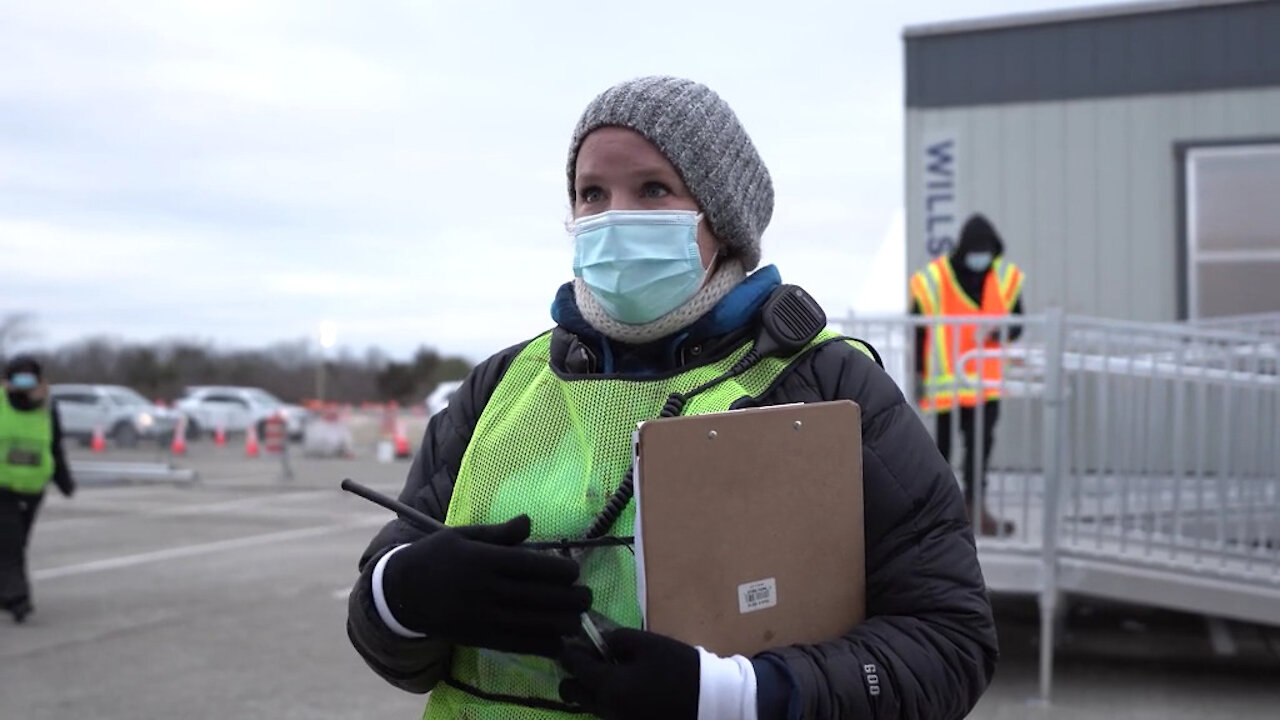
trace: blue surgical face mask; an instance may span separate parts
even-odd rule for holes
[[[989,269],[994,259],[994,254],[991,252],[970,252],[965,255],[964,263],[968,269],[974,272],[983,272]]]
[[[677,308],[696,294],[705,276],[697,243],[697,232],[700,215],[692,211],[609,211],[579,219],[570,226],[575,238],[574,274],[583,280],[603,309],[613,318],[626,324],[643,324],[653,321]]]
[[[15,390],[28,390],[36,388],[39,384],[39,380],[35,374],[27,372],[21,372],[13,375],[9,380],[10,387]]]

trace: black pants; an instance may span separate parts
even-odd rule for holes
[[[5,609],[22,604],[30,599],[30,588],[28,580],[26,562],[26,548],[39,507],[43,499],[43,493],[35,494],[16,493],[6,489],[0,489],[0,609]]]
[[[977,440],[975,428],[977,412],[975,408],[963,407],[959,410],[959,425],[965,451],[962,480],[966,499],[973,499],[974,478],[977,473],[975,447]],[[998,418],[1000,404],[998,400],[986,401],[983,410],[982,488],[986,489],[986,471],[994,443],[994,428]],[[951,411],[936,414],[937,443],[941,452],[949,462],[951,458],[952,424],[953,420]]]

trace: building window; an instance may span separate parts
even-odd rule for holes
[[[1280,311],[1280,203],[1280,143],[1188,148],[1184,156],[1184,176],[1186,184],[1186,315],[1194,319]]]

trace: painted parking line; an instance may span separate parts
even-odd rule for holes
[[[131,511],[126,503],[90,504],[86,509],[107,513],[88,517],[61,518],[41,521],[36,528],[57,529],[92,523],[134,518],[167,517],[193,515],[209,515],[227,513],[242,509],[268,505],[272,503],[303,501],[334,497],[333,491],[296,491],[207,503],[169,505]]]
[[[35,581],[45,581],[119,569],[183,558],[286,542],[327,535],[338,532],[384,524],[387,519],[382,516],[365,515],[347,522],[302,528],[177,547],[154,551],[114,557],[69,565],[35,570],[31,575]]]

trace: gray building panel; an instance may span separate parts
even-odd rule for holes
[[[1266,82],[1268,78],[1274,78],[1280,75],[1280,15],[1280,2],[1271,1],[1266,8],[1266,16],[1254,28],[1252,40],[1255,44],[1254,62],[1257,63],[1257,78],[1260,83]],[[1249,64],[1248,59],[1240,61],[1243,64]]]
[[[1226,126],[1229,108],[1228,102],[1208,103],[1193,102],[1179,102],[1173,106],[1176,110],[1178,122],[1174,125],[1175,133],[1179,137],[1196,132],[1197,128],[1205,128],[1210,127],[1221,128]]]
[[[973,206],[973,212],[985,212],[1007,240],[1006,247],[1009,258],[1025,267],[1042,267],[1039,256],[1041,248],[1035,241],[1035,207],[1034,118],[1029,107],[1019,106],[1001,117],[1002,140],[998,151],[994,148],[971,148],[966,160],[969,165],[995,161],[1000,163],[1004,180],[1001,211],[993,213],[988,206]],[[987,122],[988,118],[975,113],[970,113],[971,122]],[[1040,289],[1032,288],[1031,301],[1035,300]],[[975,198],[982,196],[974,189]],[[987,158],[988,153],[996,157]]]
[[[1130,62],[1130,26],[1128,22],[1121,21],[1097,24],[1077,24],[1077,37],[1090,36],[1091,44],[1087,47],[1081,42],[1071,48],[1078,53],[1092,51],[1092,56],[1088,58],[1078,55],[1075,60],[1078,72],[1072,73],[1078,80],[1073,86],[1074,93],[1067,97],[1082,98],[1092,95],[1105,96],[1123,95],[1128,82],[1127,69]],[[1083,68],[1087,60],[1088,72]]]
[[[1049,24],[979,28],[929,34],[909,32],[906,38],[906,97],[908,107],[921,108],[1045,101],[1214,90],[1280,85],[1280,55],[1275,38],[1280,38],[1280,2],[1271,1],[1191,6],[1180,5],[1161,11],[1063,20]]]
[[[984,152],[991,152],[992,156],[967,158],[963,165],[967,172],[962,187],[972,199],[969,207],[978,208],[1004,206],[1009,202],[1006,194],[1013,183],[1012,178],[1006,176],[1006,159],[1018,149],[1005,146],[1006,128],[1004,122],[982,122],[970,108],[962,111],[965,117],[964,130],[972,140],[972,149],[988,148]],[[1018,243],[1015,238],[1008,238],[1011,246]]]
[[[1204,85],[1212,82],[1213,78],[1224,76],[1233,65],[1230,56],[1235,46],[1231,41],[1234,39],[1238,42],[1245,33],[1228,27],[1233,17],[1219,13],[1215,13],[1205,16],[1195,28],[1195,33],[1187,42],[1203,44],[1208,47],[1224,48],[1221,52],[1211,52],[1201,53],[1195,56],[1195,62],[1190,62],[1192,55],[1187,55],[1189,62],[1182,70],[1192,76],[1197,84]]]
[[[1069,196],[1065,182],[1067,154],[1056,150],[1063,146],[1065,134],[1063,104],[1054,103],[1032,117],[1033,126],[1031,162],[1034,168],[1034,184],[1032,188],[1032,215],[1034,219],[1032,232],[1028,240],[1037,250],[1035,255],[1036,265],[1043,267],[1062,267],[1071,265],[1067,247],[1073,242],[1066,234],[1066,218],[1071,209],[1060,199]],[[1051,273],[1043,274],[1038,280],[1037,296],[1044,298],[1051,297],[1070,298],[1067,288],[1067,273]]]
[[[1132,185],[1128,210],[1130,235],[1127,239],[1131,256],[1131,275],[1129,281],[1133,286],[1130,315],[1131,319],[1147,321],[1169,320],[1174,318],[1173,292],[1177,285],[1176,259],[1169,248],[1172,238],[1176,237],[1174,194],[1175,173],[1173,144],[1170,140],[1186,131],[1176,105],[1187,102],[1188,98],[1140,97],[1129,100],[1131,136],[1129,152]]]
[[[1212,139],[1220,140],[1243,137],[1274,136],[1280,128],[1280,102],[1277,98],[1278,93],[1240,93],[1229,97],[1225,107],[1225,125]],[[1208,134],[1202,131],[1194,134],[1194,139],[1205,139]]]
[[[1098,81],[1097,60],[1096,49],[1098,44],[1096,34],[1087,26],[1077,23],[1062,26],[1061,32],[1054,33],[1062,45],[1061,50],[1063,61],[1060,65],[1061,81],[1065,93],[1073,97],[1087,94]],[[1065,59],[1073,49],[1084,56],[1078,61],[1080,66],[1075,72],[1068,72]]]
[[[1222,57],[1222,62],[1226,67],[1245,66],[1245,72],[1253,72],[1248,77],[1249,81],[1256,82],[1258,78],[1264,76],[1264,71],[1259,61],[1258,44],[1258,24],[1250,17],[1231,15],[1223,17],[1224,33],[1234,40],[1226,44]]]
[[[1096,233],[1091,237],[1098,259],[1098,279],[1099,291],[1093,298],[1072,298],[1070,303],[1064,299],[1056,304],[1048,297],[1048,305],[1058,305],[1075,312],[1131,319],[1130,281],[1131,273],[1128,216],[1132,186],[1128,151],[1131,142],[1127,100],[1116,100],[1085,106],[1097,123],[1096,212]],[[1094,199],[1087,195],[1077,199],[1062,199],[1074,205]],[[1084,268],[1059,269],[1064,273],[1085,272]]]
[[[1131,37],[1137,40],[1130,48],[1130,74],[1127,80],[1131,86],[1152,88],[1152,92],[1179,91],[1182,83],[1192,86],[1192,89],[1219,88],[1230,85],[1217,82],[1217,76],[1230,69],[1219,62],[1220,74],[1199,73],[1196,68],[1208,68],[1225,53],[1223,41],[1213,45],[1201,33],[1201,28],[1219,18],[1218,12],[1200,12],[1196,13],[1162,14],[1128,19]]]
[[[987,91],[999,93],[1006,88],[1008,92],[1022,94],[1034,92],[1037,80],[1034,67],[1035,43],[1033,35],[1029,33],[1024,33],[1008,38],[1008,42],[992,45],[1000,52],[1003,71],[1000,75],[992,76],[1002,78],[1002,83],[989,85]],[[967,69],[964,59],[966,54],[962,49],[955,57],[957,67]],[[964,84],[956,84],[955,89],[957,96],[964,89]],[[956,38],[952,41],[958,45],[966,42],[965,38]],[[953,69],[950,74],[956,74]]]
[[[961,40],[951,43],[953,60],[965,64],[973,70],[965,76],[963,92],[981,94],[992,92],[1003,84],[1016,81],[1016,78],[1004,78],[1007,69],[1004,60],[1003,49],[997,46],[987,46],[976,52],[966,43]],[[948,82],[947,77],[941,77],[938,82]]]
[[[1091,75],[1091,67],[1087,64],[1082,64],[1077,68],[1068,68],[1068,60],[1073,52],[1083,55],[1079,48],[1067,47],[1065,35],[1054,27],[1041,27],[1027,32],[1031,42],[1031,50],[1024,55],[1029,61],[1036,86],[1042,83],[1060,87],[1069,84],[1068,76],[1073,74],[1082,77],[1087,77],[1085,70]],[[1016,57],[1009,60],[1016,62],[1020,59]]]
[[[1064,256],[1063,264],[1079,268],[1079,272],[1065,273],[1065,307],[1074,307],[1098,293],[1097,275],[1100,270],[1100,260],[1096,195],[1098,182],[1097,126],[1094,114],[1075,103],[1064,103],[1063,115],[1064,129],[1064,141],[1067,146],[1076,148],[1078,152],[1066,153],[1063,197],[1087,197],[1088,201],[1075,204],[1065,210],[1064,231]]]

